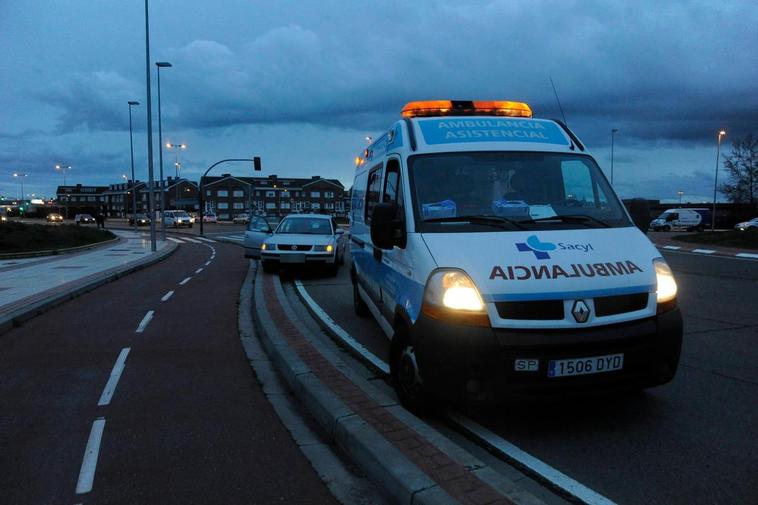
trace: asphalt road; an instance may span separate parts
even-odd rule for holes
[[[97,289],[33,319],[0,337],[0,501],[4,504],[145,503],[336,503],[284,428],[256,382],[239,341],[237,329],[237,298],[248,265],[238,246],[220,244],[183,244],[169,259]],[[97,419],[105,420],[91,492],[76,494],[85,452]],[[127,347],[125,365],[109,403],[99,406],[116,361]],[[144,324],[146,315],[152,309],[154,317]]]
[[[758,309],[758,262],[678,253],[665,254],[678,280],[685,325],[683,356],[674,382],[642,393],[567,400],[510,401],[501,408],[483,409],[469,414],[480,424],[566,474],[620,504],[670,503],[675,504],[758,504]],[[353,315],[351,289],[347,267],[335,279],[310,276],[302,280],[311,296],[335,321],[384,360],[390,350],[386,338],[373,319],[360,319]]]

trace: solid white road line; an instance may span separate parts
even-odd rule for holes
[[[244,237],[232,236],[221,236],[217,238],[219,238],[231,240],[236,241],[243,241],[244,239]]]
[[[459,426],[484,443],[500,452],[508,458],[517,462],[582,502],[589,505],[616,505],[612,501],[571,478],[549,465],[525,452],[511,443],[495,434],[463,415],[453,412],[446,412],[447,417]]]
[[[105,419],[101,417],[94,421],[92,427],[85,451],[76,488],[76,494],[85,494],[92,490],[97,463],[99,454],[99,450],[105,425]]]
[[[212,243],[216,243],[217,241],[208,238],[202,237],[196,237],[197,240],[200,240],[206,242]]]
[[[386,374],[390,372],[389,367],[386,363],[370,351],[337,324],[311,297],[303,285],[300,280],[296,280],[295,284],[298,291],[304,300],[310,307],[315,314],[345,343],[371,363],[372,365]]]
[[[206,266],[210,265],[211,261],[209,260],[210,261],[206,261],[204,265]]]
[[[136,333],[142,333],[147,326],[151,320],[154,314],[154,310],[149,310],[143,318],[141,322],[139,324],[136,330]]]
[[[195,272],[195,274],[198,274],[202,272],[203,270],[202,266],[201,268],[198,268]]]
[[[171,237],[166,237],[168,241],[169,240],[172,241],[176,243],[184,243],[184,241]]]
[[[202,243],[202,242],[193,238],[186,237],[182,237],[183,240],[193,243]]]
[[[161,298],[162,303],[168,300],[174,293],[174,291],[172,290],[168,292]]]
[[[695,249],[691,252],[705,254],[712,254],[717,252],[716,250],[702,249]]]
[[[682,248],[679,246],[663,246],[664,249],[673,250],[678,250]]]
[[[117,386],[119,380],[124,368],[126,359],[131,348],[124,348],[119,355],[113,368],[109,379],[101,395],[98,406],[104,406],[109,404]]]
[[[735,255],[735,256],[743,258],[747,258],[758,259],[758,254],[750,253],[739,253]]]
[[[188,277],[186,278],[179,283],[179,285],[183,285],[187,283],[191,278],[192,277]]]

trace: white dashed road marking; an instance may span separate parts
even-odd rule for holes
[[[694,249],[692,252],[704,254],[712,254],[718,251],[713,250],[705,249],[704,249]]]
[[[663,246],[664,249],[674,250],[678,250],[682,248],[679,246]]]
[[[217,241],[208,238],[202,237],[196,237],[198,241],[199,240],[211,243],[216,243]]]
[[[236,241],[240,241],[240,242],[244,240],[244,237],[232,236],[221,236],[217,238],[219,238]]]
[[[151,320],[154,314],[154,310],[149,310],[143,318],[136,330],[136,333],[142,333],[147,326]]]
[[[76,488],[76,494],[85,494],[92,490],[97,463],[99,454],[99,450],[105,425],[105,419],[101,417],[94,421],[87,444]]]
[[[125,361],[131,348],[124,348],[119,355],[113,368],[111,374],[98,402],[98,406],[104,406],[109,404],[114,393],[125,365]]]
[[[183,240],[193,243],[202,243],[202,242],[193,238],[186,237],[182,237]]]
[[[166,237],[168,241],[169,240],[172,241],[176,243],[184,243],[183,241],[172,237]]]
[[[179,285],[183,285],[187,283],[191,278],[192,277],[188,277],[186,278],[179,283]]]
[[[204,265],[206,266],[210,265],[211,261],[209,260],[210,261],[206,261]]]
[[[758,254],[748,253],[739,253],[735,255],[738,257],[747,258],[749,258],[758,259]]]
[[[168,300],[174,293],[174,291],[172,290],[168,292],[161,298],[162,303]]]
[[[195,274],[198,274],[202,272],[203,270],[202,266],[201,268],[198,268],[195,272]]]

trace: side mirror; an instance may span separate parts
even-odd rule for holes
[[[648,201],[642,198],[633,198],[630,202],[629,212],[633,222],[643,233],[646,233],[651,220],[650,215],[650,209]]]
[[[373,245],[381,249],[391,249],[396,245],[399,247],[404,248],[406,244],[406,231],[402,220],[397,219],[399,208],[396,203],[380,203],[375,206],[372,214],[371,227],[370,229]]]

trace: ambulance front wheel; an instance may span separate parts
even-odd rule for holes
[[[401,402],[408,410],[421,415],[430,413],[432,404],[430,395],[424,384],[423,379],[416,355],[415,349],[411,342],[405,327],[401,326],[394,332],[391,355],[391,374],[395,390]]]

